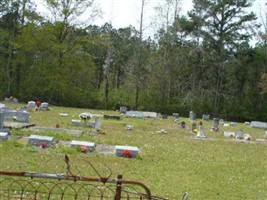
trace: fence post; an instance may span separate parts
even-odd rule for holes
[[[120,200],[121,199],[121,195],[122,183],[122,175],[118,175],[117,179],[116,194],[114,200]]]

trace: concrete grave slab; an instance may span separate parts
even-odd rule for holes
[[[157,113],[155,112],[143,112],[143,116],[146,118],[157,118]]]
[[[104,119],[108,119],[117,120],[121,120],[121,117],[120,116],[116,116],[104,115]]]
[[[39,146],[46,145],[47,147],[51,146],[54,142],[54,138],[52,137],[47,136],[35,135],[30,135],[30,137],[28,139],[28,144],[34,145],[35,146]]]
[[[139,118],[144,118],[144,116],[143,112],[139,111],[127,111],[125,115],[127,116],[125,117]]]
[[[129,152],[130,152],[131,158],[135,158],[138,154],[139,152],[139,148],[134,146],[124,146],[116,145],[115,147],[116,155],[120,157],[128,157],[124,155],[124,153]]]
[[[62,133],[66,133],[74,136],[79,137],[83,134],[83,131],[81,130],[73,130],[60,128],[44,127],[33,127],[30,129],[37,131],[44,131],[51,132]]]
[[[0,141],[3,141],[8,139],[9,133],[7,132],[1,132],[1,129],[0,131]]]
[[[266,122],[256,121],[251,121],[250,126],[253,128],[258,128],[267,129],[267,123]]]
[[[87,151],[92,152],[94,151],[96,146],[95,143],[84,141],[82,141],[72,140],[70,144],[72,148],[73,147],[78,147],[76,146],[81,147],[86,147],[87,149]]]

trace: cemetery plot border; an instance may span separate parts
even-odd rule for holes
[[[92,164],[86,161],[93,170],[97,172],[98,177],[88,177],[72,174],[69,156],[65,155],[64,161],[66,165],[66,174],[50,173],[49,174],[45,173],[18,172],[6,171],[0,171],[0,199],[4,200],[19,199],[41,199],[45,200],[60,199],[112,199],[116,200],[125,199],[136,199],[165,200],[165,198],[152,196],[150,190],[146,185],[139,181],[123,179],[123,175],[118,175],[117,178],[110,178],[111,175],[103,177]]]

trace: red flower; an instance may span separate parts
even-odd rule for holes
[[[122,156],[128,158],[132,158],[133,155],[132,154],[129,150],[125,150],[122,152]]]
[[[46,148],[47,146],[48,145],[44,142],[41,142],[40,145],[41,148]]]

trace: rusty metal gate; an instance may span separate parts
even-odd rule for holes
[[[129,180],[123,179],[123,175],[118,175],[116,179],[109,176],[105,177],[100,176],[100,175],[91,163],[88,163],[98,175],[98,177],[86,177],[73,174],[70,169],[70,162],[68,156],[65,155],[66,174],[35,173],[27,172],[0,171],[0,199],[3,200],[78,200],[111,199],[117,200],[126,199],[139,199],[164,200],[164,198],[152,196],[148,187],[139,181]]]

